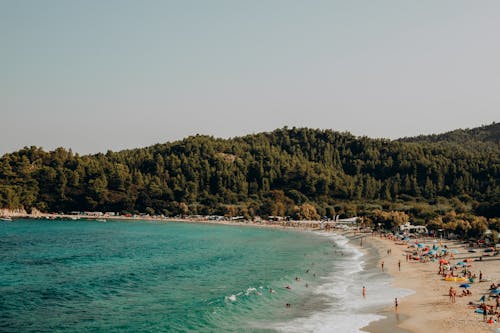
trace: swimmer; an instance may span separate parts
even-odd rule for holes
[[[365,297],[366,297],[366,288],[367,287],[363,286],[362,291],[362,296]]]
[[[291,286],[287,285],[285,288],[290,290],[291,288],[292,290]]]

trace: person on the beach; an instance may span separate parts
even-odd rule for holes
[[[398,263],[398,270],[401,271],[401,260],[399,260]]]
[[[381,268],[383,272],[384,270],[384,261],[381,262]]]
[[[398,300],[396,297],[394,302],[395,308],[396,312],[398,308]]]
[[[486,320],[488,314],[488,310],[487,307],[485,303],[482,303],[481,308],[483,311],[483,321],[487,321]]]
[[[456,302],[456,292],[455,288],[451,287],[450,286],[449,294],[451,302],[454,303]]]
[[[362,291],[362,296],[365,297],[366,297],[366,288],[367,287],[363,286]]]

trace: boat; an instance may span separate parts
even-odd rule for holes
[[[105,219],[96,219],[97,222],[107,222],[107,220]]]
[[[8,217],[0,217],[0,221],[9,221],[9,222],[13,221],[12,218]]]

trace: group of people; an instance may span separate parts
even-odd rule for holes
[[[294,280],[297,282],[300,282],[301,280],[301,278],[297,276],[296,276]],[[289,285],[288,285],[283,288],[290,290],[293,288]],[[290,303],[286,303],[285,306],[290,309],[291,305]],[[308,269],[304,272],[309,275],[310,269]],[[272,289],[269,289],[269,292],[273,293],[276,292]],[[305,283],[305,287],[308,288],[309,286],[309,284],[307,283]],[[314,273],[311,275],[315,278],[316,277],[316,273]],[[311,264],[314,265],[314,263]]]
[[[473,294],[468,283],[481,282],[489,281],[484,276],[483,272],[479,271],[477,275],[471,269],[471,262],[474,259],[468,258],[464,259],[456,265],[453,265],[447,261],[455,259],[454,253],[459,253],[455,250],[450,250],[447,245],[434,245],[431,249],[418,244],[418,247],[414,245],[409,245],[405,255],[407,262],[413,259],[423,263],[427,261],[435,261],[439,260],[439,269],[438,274],[449,281],[459,281],[465,283],[459,287],[465,289],[458,293],[456,287],[451,286],[448,291],[448,295],[451,303],[456,303],[456,297],[463,297],[472,296]],[[500,283],[492,283],[489,288],[488,292],[485,296],[481,297],[480,303],[468,302],[471,307],[475,309],[477,313],[483,314],[483,321],[491,324],[500,322],[500,294],[491,291],[500,289]],[[487,300],[495,299],[495,304],[486,304]],[[394,301],[394,306],[397,311],[398,305],[397,297]],[[366,298],[366,288],[363,286],[362,295]],[[380,261],[381,269],[384,272],[384,262]],[[401,270],[401,259],[398,262],[398,270]],[[387,249],[387,256],[391,253],[390,249]],[[401,245],[407,245],[407,243],[395,243]],[[409,249],[413,247],[417,249]],[[429,254],[425,253],[429,250]],[[454,279],[446,279],[451,277]]]
[[[500,299],[499,295],[495,295],[495,305],[491,305],[486,304],[486,297],[484,294],[480,299],[480,304],[476,304],[472,301],[468,303],[472,308],[475,308],[477,313],[483,313],[483,321],[492,324],[500,321]],[[439,273],[445,277],[450,276],[455,276],[455,269],[454,267],[446,267],[440,263]],[[465,266],[462,272],[463,277],[467,278],[472,283],[478,276]],[[457,290],[452,286],[449,290],[449,296],[452,303],[456,302]],[[458,297],[472,296],[472,292],[464,285],[464,289]],[[489,288],[489,292],[497,289],[500,285],[500,284],[492,283]],[[484,276],[481,270],[479,273],[479,282],[487,281]],[[444,269],[448,268],[448,272]]]
[[[450,300],[453,304],[454,303],[456,302],[457,292],[455,288],[454,287],[450,287],[448,294],[449,294]],[[460,295],[457,296],[459,297],[472,296],[472,292],[467,288],[464,288],[464,289]]]

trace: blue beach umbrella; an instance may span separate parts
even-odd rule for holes
[[[434,250],[430,250],[428,253],[432,255],[433,255],[437,252]]]
[[[458,254],[458,251],[454,249],[450,251],[453,252],[451,253]]]
[[[425,247],[425,244],[421,243],[417,244],[418,247]]]
[[[456,265],[459,266],[466,265],[466,263],[461,261],[459,262],[457,262]]]
[[[467,288],[465,289],[470,288],[470,284],[466,283],[462,284],[458,287],[463,288]]]
[[[500,294],[500,289],[496,289],[491,291],[490,290],[490,294],[496,294],[496,295]]]

